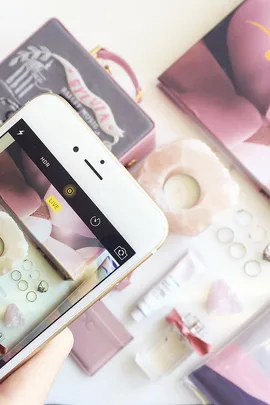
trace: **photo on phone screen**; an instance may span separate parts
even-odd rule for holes
[[[6,364],[9,360],[114,271],[135,254],[133,249],[51,153],[26,123],[21,119],[6,133],[0,139],[0,308],[1,312],[0,323],[0,367]]]

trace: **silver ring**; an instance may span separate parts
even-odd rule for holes
[[[21,280],[22,275],[20,271],[18,270],[14,270],[13,272],[12,270],[11,277],[13,281],[17,281]]]
[[[261,274],[262,270],[262,268],[260,262],[256,260],[251,260],[247,262],[246,262],[244,266],[244,271],[247,276],[252,277],[257,277]]]
[[[242,209],[238,211],[237,210],[236,217],[236,221],[239,226],[244,227],[249,226],[251,223],[253,219],[253,215],[249,211]]]
[[[241,243],[232,243],[229,248],[229,252],[230,256],[234,259],[240,260],[240,259],[244,258],[247,252],[247,250],[245,246]]]
[[[32,279],[36,280],[40,278],[40,272],[36,269],[35,269],[31,271],[30,276]]]
[[[28,288],[28,282],[25,280],[21,280],[20,282],[19,280],[18,286],[19,290],[24,291],[26,291]]]
[[[27,259],[26,258],[23,262],[23,266],[24,270],[29,271],[33,266],[33,262]]]
[[[217,232],[217,237],[219,242],[224,244],[228,244],[232,242],[234,239],[234,232],[231,228],[227,227],[222,227],[224,228],[220,228]]]
[[[49,283],[48,285],[47,281],[43,280],[39,283],[37,290],[38,288],[38,290],[40,293],[44,293],[47,292],[49,288]]]
[[[26,299],[30,302],[35,302],[37,300],[37,296],[36,292],[33,291],[29,291],[26,296]]]
[[[252,229],[249,234],[249,238],[254,242],[257,243],[261,242],[266,238],[267,234],[267,233],[266,229],[259,225],[258,225]]]

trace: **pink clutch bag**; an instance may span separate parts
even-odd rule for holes
[[[90,52],[84,48],[58,19],[50,19],[27,39],[5,59],[0,62],[0,119],[2,123],[27,102],[40,94],[50,92],[60,95],[74,108],[86,123],[124,165],[129,167],[139,160],[154,148],[154,123],[138,104],[142,96],[142,90],[134,72],[128,63],[118,55],[99,46]],[[115,79],[110,64],[118,64],[129,77],[134,89],[129,89],[129,94],[121,87]]]

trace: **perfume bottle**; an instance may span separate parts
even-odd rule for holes
[[[175,327],[170,325],[166,327],[158,337],[148,346],[136,354],[135,361],[137,364],[151,380],[155,380],[171,372],[191,355],[194,351],[194,349],[187,338]],[[199,320],[190,314],[182,319],[185,325],[194,336],[203,330],[203,326]]]

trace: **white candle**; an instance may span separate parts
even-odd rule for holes
[[[188,175],[182,174],[175,174],[168,178],[164,185],[164,191],[169,209],[173,212],[179,212],[184,209],[189,209],[197,204],[199,200],[200,196],[200,187],[196,180],[192,177]]]

